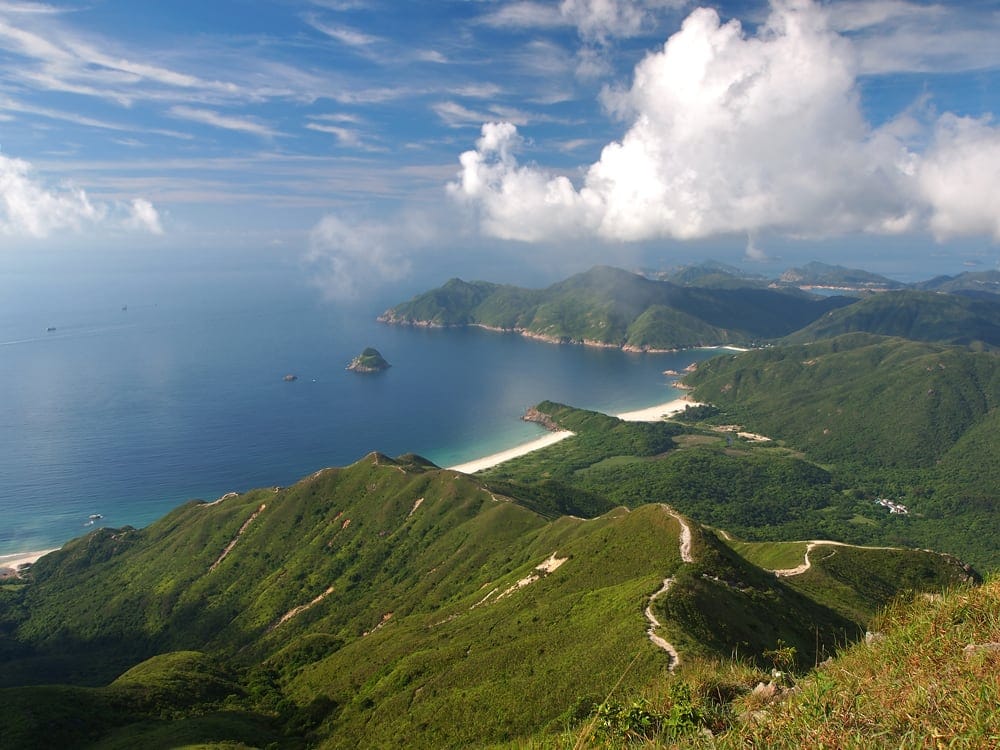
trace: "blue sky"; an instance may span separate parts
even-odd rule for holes
[[[766,266],[816,258],[889,269],[936,260],[957,273],[965,262],[996,267],[1000,226],[1000,18],[1000,2],[931,3],[902,0],[696,4],[678,0],[416,0],[219,0],[39,2],[0,0],[0,252],[8,269],[50,254],[69,253],[98,263],[112,253],[140,253],[153,265],[213,253],[245,263],[281,260],[301,268],[331,300],[346,299],[420,275],[560,276],[600,261],[622,265],[666,265],[712,257]]]

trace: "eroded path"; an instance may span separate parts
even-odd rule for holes
[[[669,667],[669,671],[674,671],[680,662],[680,657],[675,647],[670,643],[655,633],[656,630],[662,627],[652,610],[653,603],[658,597],[667,593],[673,583],[673,578],[666,578],[663,582],[661,588],[650,597],[649,602],[644,613],[646,618],[650,624],[647,630],[647,634],[651,642],[668,653],[671,659]]]
[[[853,547],[859,549],[876,549],[887,550],[898,549],[893,547],[870,547],[859,545],[855,545],[828,540],[809,540],[807,544],[803,563],[793,568],[774,570],[770,571],[777,577],[789,577],[803,574],[811,568],[811,561],[809,555],[816,547],[822,546],[845,547]]]
[[[680,663],[680,657],[675,647],[655,632],[662,627],[652,610],[654,601],[668,592],[674,581],[672,577],[664,579],[661,588],[651,596],[644,613],[649,625],[647,629],[647,634],[651,642],[668,653],[671,659],[668,671],[674,671]],[[661,504],[663,510],[677,520],[680,526],[679,547],[680,556],[683,563],[693,563],[693,557],[691,552],[692,540],[691,528],[684,519],[667,505]]]

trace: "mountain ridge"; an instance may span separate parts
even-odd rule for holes
[[[656,281],[612,267],[599,266],[538,291],[484,282],[466,282],[456,279],[386,311],[377,320],[388,324],[439,327],[473,325],[500,331],[513,332],[553,343],[578,343],[637,351],[656,351],[703,345],[740,344],[786,335],[831,310],[852,302],[836,298],[814,298],[764,288],[720,289],[679,286],[667,281]]]

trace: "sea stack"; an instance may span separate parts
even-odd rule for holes
[[[374,373],[383,371],[387,369],[391,366],[376,349],[369,347],[352,360],[346,369],[354,372],[363,373]]]

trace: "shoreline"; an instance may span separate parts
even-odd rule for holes
[[[393,317],[384,313],[376,317],[376,321],[386,325],[445,330],[450,329],[475,328],[497,333],[519,335],[525,338],[551,344],[577,346],[618,350],[629,353],[642,354],[671,354],[689,349],[712,350],[731,350],[737,352],[745,352],[751,350],[737,345],[726,344],[692,345],[664,348],[647,345],[638,346],[626,343],[619,344],[591,339],[577,339],[553,336],[534,332],[522,327],[505,328],[476,322],[447,324],[423,320],[412,320]]]
[[[22,566],[35,563],[39,559],[44,556],[59,549],[59,547],[39,551],[19,553],[15,553],[0,555],[0,571],[10,571],[15,574]]]
[[[467,474],[473,474],[557,443],[576,434],[565,430],[556,431],[506,450],[466,462],[446,467],[447,469]],[[681,397],[670,401],[641,409],[611,415],[624,421],[637,422],[655,422],[682,411],[688,406],[696,406],[702,404],[687,397]]]
[[[576,434],[566,429],[545,433],[540,437],[504,450],[444,468],[467,474],[473,474],[555,444]],[[624,421],[639,422],[655,422],[682,411],[688,406],[701,404],[685,396],[667,402],[640,409],[623,412],[612,415]],[[15,575],[22,566],[35,563],[38,559],[61,548],[57,547],[46,550],[0,554],[0,574]]]
[[[552,445],[576,434],[569,431],[562,430],[555,432],[550,432],[534,440],[497,453],[445,468],[449,470],[470,474],[495,466],[507,461],[523,456],[540,449]]]
[[[656,422],[665,417],[684,411],[687,406],[698,406],[703,404],[686,397],[681,397],[668,402],[641,409],[612,415],[624,421],[639,422]]]

